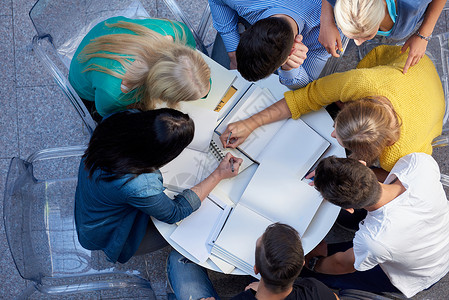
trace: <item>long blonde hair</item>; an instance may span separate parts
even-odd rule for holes
[[[400,133],[401,120],[388,99],[382,96],[372,96],[353,101],[347,102],[335,119],[335,128],[337,136],[340,140],[343,146],[352,152],[351,157],[357,159],[366,161],[368,165],[373,163],[381,154],[384,149],[393,144],[399,139]]]
[[[126,81],[129,89],[135,91],[133,97],[125,96],[122,100],[137,104],[133,106],[145,110],[153,109],[158,101],[163,101],[170,107],[174,107],[178,102],[199,99],[207,93],[209,86],[210,70],[200,53],[186,46],[185,33],[182,28],[182,36],[173,24],[175,35],[174,42],[158,33],[141,25],[123,21],[112,24],[105,24],[109,27],[126,29],[135,33],[108,34],[92,40],[81,52],[79,58],[82,63],[94,57],[107,58],[119,62],[125,71],[116,71],[91,63],[83,72],[96,71],[103,72]]]
[[[337,25],[344,33],[361,38],[366,37],[377,31],[381,23],[385,16],[385,7],[384,0],[336,0],[334,8],[334,14]]]

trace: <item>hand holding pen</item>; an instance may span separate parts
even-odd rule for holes
[[[223,178],[221,179],[233,177],[237,175],[241,164],[244,161],[240,158],[238,158],[231,155],[233,154],[227,153],[226,155],[221,162],[217,169],[221,178]]]

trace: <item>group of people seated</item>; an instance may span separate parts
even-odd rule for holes
[[[253,283],[234,299],[339,299],[331,289],[357,289],[376,293],[397,292],[410,297],[436,283],[449,271],[449,238],[449,204],[440,181],[439,167],[432,157],[432,140],[441,134],[445,109],[444,93],[435,66],[424,52],[446,0],[435,0],[294,0],[250,1],[246,0],[209,0],[214,25],[219,34],[213,56],[230,69],[236,68],[245,79],[255,82],[277,71],[281,83],[292,89],[281,100],[247,119],[230,124],[220,138],[224,147],[237,148],[258,127],[287,118],[296,118],[334,103],[338,106],[332,137],[349,152],[348,158],[326,157],[309,176],[324,199],[349,212],[364,210],[353,242],[327,245],[324,241],[304,257],[299,234],[290,226],[277,223],[268,227],[255,246],[255,273],[261,275],[261,281]],[[75,203],[75,219],[79,241],[86,249],[103,251],[111,262],[125,263],[133,256],[154,251],[168,245],[149,217],[171,224],[184,219],[200,207],[202,202],[221,180],[237,176],[242,159],[227,154],[216,169],[203,181],[170,199],[165,193],[160,168],[178,156],[193,139],[194,123],[188,115],[176,109],[180,102],[206,98],[213,84],[209,67],[195,47],[195,41],[189,29],[180,22],[158,19],[133,19],[114,17],[98,24],[82,40],[71,63],[69,77],[70,83],[99,122],[80,164]],[[169,282],[177,300],[219,298],[203,268],[172,251],[167,268]],[[408,38],[403,46],[382,45],[375,48],[363,58],[355,69],[317,79],[330,55],[337,56],[341,46],[341,33],[354,40],[357,45],[378,35],[394,39]],[[239,33],[239,22],[247,26],[243,33]]]

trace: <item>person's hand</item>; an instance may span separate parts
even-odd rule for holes
[[[328,256],[327,243],[323,240],[311,251],[305,256],[305,266],[308,266],[308,264],[311,258],[319,256],[323,256],[326,257]]]
[[[253,123],[250,119],[243,120],[228,124],[226,130],[221,134],[220,139],[222,143],[224,148],[235,148],[242,144],[252,132],[255,129]],[[229,144],[228,142],[229,137]]]
[[[342,51],[342,44],[340,34],[337,27],[333,21],[332,19],[332,22],[326,23],[328,24],[323,24],[320,26],[320,30],[318,40],[321,43],[328,53],[335,57],[339,57],[341,56],[337,53],[337,49],[338,50]]]
[[[299,34],[295,37],[295,40],[290,54],[287,60],[281,67],[282,69],[287,71],[293,69],[295,69],[302,65],[304,61],[307,57],[308,48],[302,42],[303,36]]]
[[[257,292],[259,284],[259,281],[256,281],[249,284],[249,285],[245,287],[245,291],[249,289],[252,289]]]
[[[224,179],[233,177],[237,175],[239,170],[239,168],[243,160],[240,158],[235,157],[229,153],[228,152],[214,172],[218,175],[220,179]]]
[[[403,74],[406,74],[409,68],[417,64],[424,55],[427,47],[428,41],[425,40],[416,35],[412,35],[405,43],[401,49],[401,53],[403,53],[408,49],[406,48],[410,48],[408,57],[403,70]]]
[[[305,177],[307,179],[313,180],[309,183],[310,186],[314,186],[314,182],[313,179],[315,175],[315,170],[311,171],[313,172],[308,173]]]
[[[236,53],[235,51],[233,52],[228,52],[228,55],[230,59],[230,70],[234,70],[237,69],[237,62],[236,57]]]

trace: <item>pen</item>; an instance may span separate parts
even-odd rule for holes
[[[226,148],[229,143],[230,139],[230,138],[232,134],[232,132],[230,132],[226,141]]]
[[[234,162],[234,160],[232,157],[230,160],[231,166],[231,170],[234,174],[235,169],[234,168],[234,164],[233,166]]]

